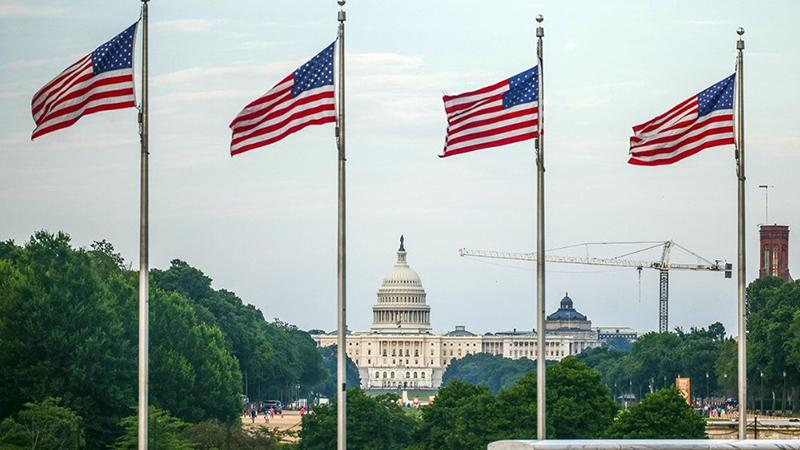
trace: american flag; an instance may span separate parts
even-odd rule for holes
[[[734,143],[734,126],[733,99],[735,76],[734,74],[680,103],[671,109],[649,121],[633,127],[634,134],[630,139],[630,164],[651,166],[672,164],[707,148]]]
[[[281,81],[266,93],[246,106],[231,122],[232,136],[230,151],[232,156],[277,142],[289,135],[308,126],[336,122],[335,109],[333,64],[334,42]]]
[[[39,90],[34,96],[31,104],[33,117],[36,127],[32,134],[32,139],[54,131],[68,127],[77,122],[83,116],[103,111],[135,107],[135,100],[133,78],[133,48],[137,22],[116,36],[70,66]]]
[[[536,66],[506,80],[472,91],[460,94],[443,96],[448,123],[444,153],[439,157],[445,157],[536,138],[538,134],[538,71]]]

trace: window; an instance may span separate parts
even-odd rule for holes
[[[424,379],[425,379],[425,374],[423,371],[421,374],[421,378]]]
[[[380,379],[380,372],[376,372],[375,374],[375,378],[378,379]]]
[[[371,355],[371,349],[368,349],[368,350],[367,354],[370,355]]]
[[[395,378],[395,374],[392,370],[392,372],[390,372],[390,378],[393,379]]]
[[[416,379],[418,378],[418,373],[416,372],[413,373],[413,378]]]
[[[411,377],[410,372],[406,372],[406,379],[410,379]]]

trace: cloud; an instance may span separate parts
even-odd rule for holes
[[[26,69],[39,67],[44,66],[53,65],[57,63],[61,63],[65,61],[63,57],[55,57],[53,58],[29,59],[12,61],[7,63],[2,66],[3,68],[15,70],[20,69]],[[76,56],[75,59],[79,58],[79,56]]]
[[[153,27],[168,31],[183,32],[209,32],[217,22],[204,19],[178,19],[176,20],[157,21],[153,23]]]
[[[574,40],[570,39],[565,42],[563,46],[564,50],[569,51],[571,51],[577,48],[578,44],[576,40]]]
[[[714,26],[727,25],[731,23],[728,21],[712,20],[690,20],[685,23],[692,26]]]
[[[245,41],[238,44],[239,49],[244,50],[248,50],[266,48],[271,48],[275,46],[276,42],[271,41],[255,40]]]
[[[421,65],[422,59],[417,56],[408,56],[395,53],[347,53],[346,58],[351,67],[360,69],[364,68],[368,69],[377,66],[383,66],[382,68],[387,69],[406,70],[416,68]]]
[[[189,83],[194,83],[207,81],[223,77],[230,78],[230,77],[267,71],[270,72],[276,71],[281,67],[286,68],[287,64],[270,64],[268,65],[246,65],[222,67],[194,67],[180,70],[158,75],[151,77],[151,85],[158,87],[179,84],[185,85]]]
[[[43,16],[52,16],[63,15],[67,10],[61,7],[43,5],[39,3],[29,2],[23,2],[11,0],[7,0],[3,2],[0,2],[0,18],[6,17]]]

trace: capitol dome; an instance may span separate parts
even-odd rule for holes
[[[371,331],[386,333],[430,333],[430,307],[426,303],[426,295],[419,276],[407,263],[403,235],[400,239],[400,246],[397,252],[397,260],[392,271],[385,276],[377,294],[377,302],[373,307],[373,323]]]

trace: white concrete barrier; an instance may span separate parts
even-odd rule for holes
[[[548,440],[544,441],[528,440],[504,440],[488,444],[488,450],[622,450],[653,450],[660,449],[703,450],[710,450],[775,449],[783,450],[792,449],[800,449],[800,440]]]

